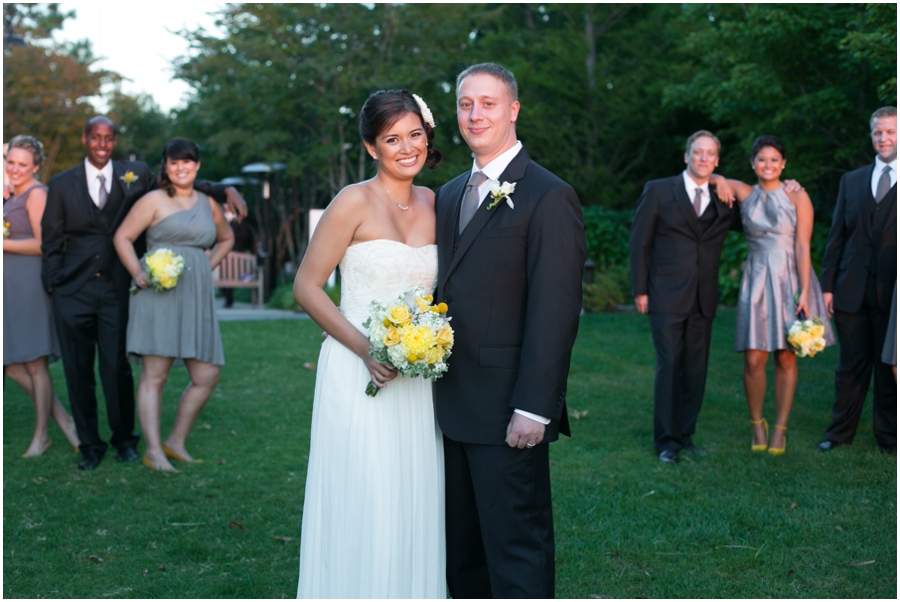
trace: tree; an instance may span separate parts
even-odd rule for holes
[[[87,41],[75,44],[53,45],[50,39],[51,32],[75,13],[61,13],[58,5],[4,4],[5,28],[26,42],[23,46],[4,46],[4,129],[7,139],[17,134],[29,134],[43,141],[48,158],[39,174],[44,181],[52,174],[69,168],[82,157],[80,138],[86,120],[96,113],[89,99],[98,95],[102,84],[116,80],[118,76],[112,72],[90,70],[94,60]]]

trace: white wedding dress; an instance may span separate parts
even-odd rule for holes
[[[432,383],[427,379],[398,376],[373,398],[363,392],[370,379],[362,359],[329,336],[323,343],[319,358],[311,428],[311,442],[302,523],[298,598],[446,598],[443,453],[442,436],[434,417]],[[372,299],[387,303],[417,285],[430,293],[436,285],[437,255],[436,245],[415,248],[395,241],[379,239],[350,246],[341,261],[341,311],[347,319],[362,331]]]

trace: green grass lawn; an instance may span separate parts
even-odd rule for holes
[[[557,596],[569,598],[897,598],[896,457],[880,455],[871,432],[871,401],[867,403],[855,443],[824,455],[814,450],[829,422],[837,349],[800,362],[800,380],[784,457],[750,453],[751,432],[742,390],[740,355],[732,351],[734,312],[725,310],[716,319],[706,398],[695,441],[711,455],[668,466],[657,462],[652,443],[653,350],[647,318],[634,314],[584,315],[573,359],[568,398],[570,408],[588,414],[572,423],[574,436],[551,446],[557,549]],[[321,331],[310,321],[222,322],[227,361],[220,384],[189,439],[190,452],[206,461],[172,476],[149,471],[138,462],[120,465],[111,452],[94,472],[78,471],[77,458],[56,426],[51,425],[52,446],[42,458],[22,459],[33,429],[33,406],[13,382],[4,381],[4,484],[3,597],[279,598],[295,596],[303,493],[315,372],[303,364],[317,361]],[[174,368],[164,396],[163,433],[167,434],[187,372]],[[57,393],[68,404],[60,363],[51,366]],[[775,419],[771,398],[765,412],[770,423]]]

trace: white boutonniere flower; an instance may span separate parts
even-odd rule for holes
[[[505,200],[510,209],[514,209],[514,204],[510,196],[515,191],[516,183],[503,182],[502,184],[492,184],[490,188],[490,193],[493,200],[487,207],[488,212],[489,211],[500,203],[500,202]]]
[[[130,189],[130,185],[138,180],[140,178],[132,171],[128,171],[126,174],[120,177],[120,180],[124,182],[126,186],[126,189]]]

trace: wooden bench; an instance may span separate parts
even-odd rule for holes
[[[214,287],[221,288],[247,288],[254,289],[252,293],[252,300],[254,305],[263,306],[264,302],[264,269],[258,266],[257,256],[251,253],[229,252],[219,265],[213,272]]]

